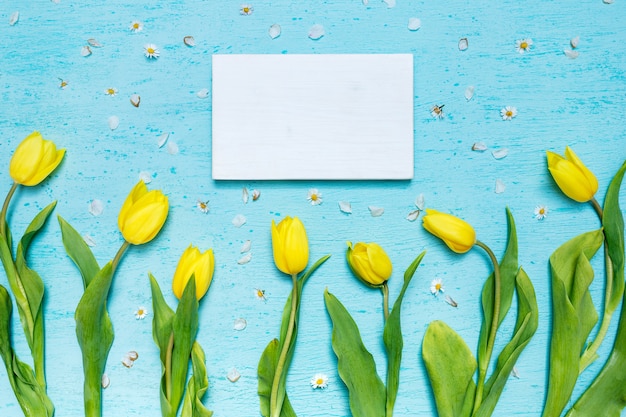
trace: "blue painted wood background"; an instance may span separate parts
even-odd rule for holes
[[[290,289],[289,279],[277,271],[272,262],[270,223],[287,215],[300,216],[308,230],[312,259],[331,253],[331,259],[316,272],[304,290],[300,335],[288,379],[288,393],[299,416],[349,416],[348,394],[338,376],[330,341],[331,328],[322,297],[324,287],[335,293],[353,315],[384,376],[381,294],[364,286],[350,274],[344,260],[346,241],[376,241],[388,251],[395,269],[390,285],[392,299],[399,293],[403,269],[423,250],[428,251],[406,296],[402,315],[405,346],[396,416],[437,415],[420,354],[421,339],[430,320],[444,319],[475,349],[480,324],[479,293],[490,268],[487,257],[478,249],[458,256],[422,229],[421,222],[405,220],[419,194],[424,194],[427,206],[458,215],[473,224],[480,238],[501,255],[506,242],[505,206],[511,209],[517,222],[521,262],[536,288],[540,313],[540,328],[517,364],[519,378],[510,378],[494,415],[539,416],[546,391],[550,321],[548,257],[558,246],[575,235],[600,226],[592,207],[566,199],[557,189],[546,169],[545,149],[561,153],[569,144],[600,179],[599,201],[626,154],[625,3],[606,4],[599,0],[436,2],[398,0],[395,8],[380,0],[316,0],[312,1],[254,0],[252,15],[240,15],[240,1],[4,1],[0,6],[0,194],[9,190],[8,163],[17,144],[34,129],[68,150],[64,163],[41,186],[18,191],[13,200],[8,221],[15,235],[20,236],[35,213],[54,199],[59,201],[55,212],[97,243],[93,249],[100,264],[112,258],[121,243],[116,217],[123,201],[143,170],[153,178],[149,187],[161,189],[170,197],[171,211],[163,232],[150,244],[129,249],[117,273],[108,305],[116,334],[106,371],[112,383],[104,392],[104,416],[159,416],[159,359],[151,334],[151,316],[137,321],[133,313],[140,304],[152,309],[147,272],[156,275],[171,305],[176,302],[168,287],[180,254],[190,243],[215,252],[217,266],[212,287],[202,302],[198,339],[207,353],[210,388],[205,403],[219,416],[258,416],[256,366],[263,348],[278,332],[281,311]],[[412,53],[415,58],[415,179],[396,182],[216,182],[211,179],[211,55],[218,53]],[[47,291],[45,306],[47,375],[50,395],[60,417],[82,415],[82,367],[74,330],[73,313],[83,289],[80,277],[64,251],[55,217],[32,246],[30,261],[44,279]],[[2,366],[0,370],[0,416],[9,417],[21,415]],[[596,362],[582,376],[573,396],[578,396],[600,368],[612,341],[607,339]],[[433,278],[443,278],[446,293],[459,302],[456,309],[428,292]],[[14,316],[15,346],[22,360],[30,358],[19,324]],[[327,390],[312,390],[308,381],[318,371],[330,375]],[[243,241],[252,240],[252,262],[238,266]],[[571,60],[563,52],[573,37],[580,36],[579,57]],[[179,147],[175,155],[156,145],[163,132]],[[157,60],[145,59],[142,46],[154,42],[162,54]],[[259,201],[242,203],[242,187],[261,190]],[[321,191],[324,203],[312,207],[306,200],[309,187]],[[316,42],[307,37],[312,24],[323,24],[327,34]],[[140,354],[133,368],[124,368],[120,359],[131,349]],[[510,122],[501,120],[500,108],[514,105],[520,114]],[[80,53],[90,37],[103,44],[85,58]],[[515,40],[533,38],[531,50],[523,54],[516,52]],[[104,212],[96,217],[87,208],[95,198],[104,201]],[[538,203],[549,206],[548,218],[535,220],[533,210]],[[602,305],[602,279],[591,285],[595,303]],[[267,31],[274,22],[282,26],[282,36],[271,40]],[[423,26],[416,32],[406,28],[410,17],[420,17]],[[443,120],[433,119],[430,108],[445,103]],[[233,331],[233,321],[242,316],[249,324],[244,331]],[[196,208],[197,200],[209,200],[210,212],[204,215]],[[233,384],[225,376],[235,366],[243,376]],[[475,141],[484,141],[490,150],[476,153],[470,149]],[[504,343],[514,323],[509,316],[499,340]],[[238,229],[230,222],[238,214],[246,215],[247,223]],[[143,31],[133,34],[128,27],[133,19],[144,23]],[[490,151],[509,148],[509,156],[496,161]],[[353,214],[341,213],[337,202],[351,201]],[[120,118],[119,128],[110,131],[107,121],[113,114]],[[382,217],[370,217],[369,205],[385,208]],[[468,102],[463,93],[468,85],[475,85],[475,96]],[[507,186],[503,194],[494,193],[496,178]],[[133,93],[142,96],[138,109],[128,102]],[[470,41],[467,51],[457,49],[460,37]],[[182,44],[186,35],[195,37],[195,48]],[[11,27],[8,17],[19,10],[19,21]],[[255,289],[265,290],[267,301],[256,299]],[[602,277],[602,261],[593,259],[597,274]],[[119,89],[114,98],[103,94],[106,88]],[[206,99],[196,96],[204,87],[210,91]],[[0,274],[0,284],[7,286],[5,274]]]

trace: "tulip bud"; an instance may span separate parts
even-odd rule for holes
[[[202,254],[197,247],[190,245],[183,253],[176,269],[172,283],[172,288],[175,295],[179,300],[182,297],[184,290],[192,276],[195,276],[196,296],[199,301],[207,292],[211,283],[215,267],[214,256],[212,249],[206,251]]]
[[[143,181],[139,181],[135,186],[128,196],[122,207],[118,216],[118,226],[125,240],[130,243],[137,245],[146,243],[153,239],[158,233],[162,227],[167,217],[169,207],[167,198],[161,191],[157,190],[148,191],[146,185]]]
[[[65,149],[57,150],[56,146],[52,141],[44,140],[39,132],[33,132],[22,141],[15,150],[10,162],[9,173],[13,180],[17,183],[26,186],[35,186],[44,180],[61,162],[65,153]]]
[[[297,274],[303,271],[306,267],[308,263],[309,253],[308,242],[305,228],[301,221],[296,217],[292,218],[288,216],[277,225],[272,221],[271,231],[274,261],[278,269],[284,273],[291,275]]]
[[[571,148],[566,147],[565,154],[565,158],[559,155],[549,151],[546,152],[547,156],[548,168],[553,178],[563,193],[572,199],[578,202],[586,202],[592,199],[597,191],[598,187],[598,181],[594,174],[584,165]]]
[[[347,242],[348,248],[346,255],[347,261],[350,268],[355,275],[366,284],[374,287],[378,287],[384,284],[390,278],[392,271],[392,264],[386,252],[377,243],[366,243],[358,242],[353,246],[351,242]]]
[[[474,230],[470,224],[454,216],[431,209],[426,209],[427,214],[423,219],[423,225],[426,230],[437,237],[443,240],[446,245],[453,251],[457,253],[464,253],[470,250],[476,242],[476,235]]]

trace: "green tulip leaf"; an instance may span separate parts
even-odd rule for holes
[[[439,417],[469,417],[472,410],[476,386],[472,378],[477,368],[477,363],[470,350],[461,337],[444,322],[436,320],[430,323],[423,338],[422,355],[432,388]]]
[[[199,343],[194,342],[191,353],[192,373],[188,383],[182,408],[181,417],[212,417],[213,413],[206,408],[202,402],[202,400],[209,386],[205,363],[205,355],[203,350]]]
[[[401,326],[401,307],[403,298],[417,268],[423,259],[425,252],[422,252],[411,264],[404,274],[404,282],[400,293],[385,324],[383,335],[383,339],[387,354],[387,372],[386,417],[392,416],[399,385],[400,377],[400,372],[403,344],[403,340]]]
[[[602,244],[604,239],[602,229],[582,234],[565,243],[550,256],[553,318],[550,348],[550,365],[548,391],[542,417],[550,417],[560,415],[570,398],[579,373],[580,357],[589,335],[596,322],[598,316],[588,289],[595,275],[589,261],[595,254]]]
[[[269,417],[271,413],[270,404],[271,389],[279,356],[279,343],[278,339],[273,339],[267,346],[262,355],[258,365],[258,393],[260,400],[260,409],[262,417]],[[281,410],[281,417],[297,417],[285,392],[283,403]]]
[[[84,288],[87,288],[91,281],[100,270],[100,268],[91,250],[82,237],[71,225],[60,216],[58,216],[62,237],[63,244],[68,255],[76,265],[82,277]]]
[[[324,294],[325,304],[333,325],[332,336],[332,347],[337,357],[339,375],[348,389],[351,413],[355,417],[380,417],[385,416],[386,400],[386,389],[376,370],[376,365],[373,357],[363,344],[358,327],[349,313],[338,299],[326,289]]]
[[[77,339],[81,349],[83,361],[85,413],[86,417],[101,415],[101,378],[104,371],[109,351],[114,340],[114,333],[111,321],[106,308],[106,303],[113,276],[112,263],[108,262],[95,276],[83,293],[75,312],[76,330]]]
[[[505,385],[518,358],[537,330],[538,324],[538,309],[535,292],[532,284],[529,278],[523,269],[519,269],[516,279],[517,309],[517,320],[511,341],[504,348],[497,359],[496,369],[487,382],[485,389],[485,395],[480,407],[474,415],[476,417],[486,417],[491,416],[496,406]]]

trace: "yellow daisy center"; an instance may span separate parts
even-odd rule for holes
[[[140,26],[139,23],[135,23],[132,25],[133,29],[139,29]]]
[[[520,44],[520,48],[523,49],[527,49],[528,47],[528,43],[526,41],[522,41]]]
[[[506,116],[511,117],[513,116],[513,112],[511,110],[507,110],[506,112]]]
[[[316,380],[316,384],[319,385],[323,385],[324,381],[322,378],[317,378]]]
[[[442,284],[440,283],[436,283],[435,286],[436,291],[440,291],[442,287]]]
[[[313,201],[317,201],[318,199],[318,195],[316,194],[312,194],[311,196],[311,200]]]
[[[544,215],[545,213],[545,208],[540,208],[538,212],[539,212],[540,215]]]
[[[248,7],[243,7],[243,11],[244,13],[248,13],[250,12],[250,8]]]
[[[115,90],[113,88],[109,88],[108,90],[107,88],[107,94],[112,95],[116,94],[115,93]]]
[[[150,47],[148,49],[147,47],[147,51],[149,54],[153,54],[155,53],[155,49]]]
[[[201,209],[205,209],[207,208],[207,204],[204,202],[200,202],[199,205]]]
[[[145,314],[145,310],[141,309],[138,309],[137,314],[138,315],[143,315]]]
[[[263,298],[265,294],[264,295],[265,291],[263,290],[257,290],[257,297],[259,298]]]

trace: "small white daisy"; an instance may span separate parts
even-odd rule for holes
[[[135,317],[137,320],[141,320],[145,318],[147,316],[148,312],[146,308],[142,306],[139,306],[135,312]]]
[[[68,85],[69,83],[67,81],[60,78],[59,79],[60,83],[59,84],[59,88],[61,89],[65,89]]]
[[[548,211],[548,207],[544,205],[539,205],[535,207],[534,212],[535,218],[538,220],[542,220],[547,217]]]
[[[516,107],[510,106],[506,106],[506,107],[500,110],[500,112],[502,119],[506,121],[511,120],[516,117],[518,112],[517,111]]]
[[[147,58],[155,59],[159,57],[160,53],[157,46],[154,44],[146,44],[144,47],[144,53]]]
[[[318,205],[322,203],[322,195],[319,191],[319,190],[315,188],[311,188],[308,192],[307,199],[311,204],[312,205]]]
[[[266,301],[267,299],[265,294],[265,290],[256,288],[254,293],[256,298],[260,300]]]
[[[438,278],[431,280],[430,290],[433,295],[438,295],[440,292],[444,292],[444,288],[443,284],[442,279]]]
[[[243,15],[250,15],[253,13],[254,9],[252,5],[248,4],[242,4],[240,8],[240,14]]]
[[[205,213],[205,214],[209,212],[209,205],[208,207],[209,200],[206,201],[198,200],[196,205],[199,210],[203,213]]]
[[[327,388],[328,384],[328,377],[326,374],[318,373],[311,378],[310,383],[312,388],[315,389],[319,388],[322,389]]]
[[[444,114],[443,109],[444,105],[434,105],[431,109],[431,116],[437,119],[442,119],[444,118]]]
[[[517,51],[521,54],[530,50],[530,48],[533,44],[533,43],[532,39],[528,38],[524,38],[526,39],[517,40],[516,43],[516,47]]]
[[[132,21],[130,26],[129,27],[130,30],[135,33],[142,31],[144,26],[142,22],[135,20],[136,21]]]
[[[118,91],[116,88],[111,87],[104,90],[104,93],[109,96],[113,96],[117,95]]]

